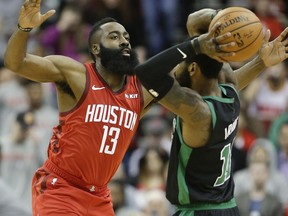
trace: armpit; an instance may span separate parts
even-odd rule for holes
[[[69,83],[67,83],[63,81],[58,81],[60,82],[56,82],[56,84],[62,92],[67,94],[73,98],[73,99],[77,99],[76,98],[72,90],[68,84]]]

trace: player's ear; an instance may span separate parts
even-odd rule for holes
[[[192,76],[196,73],[197,67],[197,63],[195,62],[191,62],[193,63],[189,64],[188,69],[189,75]]]
[[[97,45],[96,43],[92,45],[92,53],[95,55],[99,55],[100,51],[100,47],[98,43]]]

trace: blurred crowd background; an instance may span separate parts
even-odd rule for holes
[[[110,16],[122,23],[130,34],[132,47],[138,52],[140,62],[187,38],[186,21],[188,14],[203,8],[211,8],[218,9],[230,6],[240,6],[248,8],[255,12],[263,24],[264,29],[271,29],[271,40],[275,39],[283,29],[288,26],[288,0],[127,0],[42,0],[42,13],[54,8],[58,12],[37,29],[32,30],[27,51],[42,56],[53,54],[65,55],[82,62],[90,61],[87,43],[88,34],[93,23],[103,17]],[[235,183],[235,196],[242,216],[288,216],[288,70],[287,61],[267,69],[240,94],[242,105],[237,138],[233,147],[232,166]],[[17,27],[18,14],[23,1],[19,0],[0,0],[0,147],[1,151],[0,164],[0,215],[31,215],[31,179],[36,168],[41,165],[46,158],[46,151],[53,127],[58,124],[57,102],[54,85],[50,83],[36,83],[16,75],[3,66],[3,56],[8,39]],[[173,115],[156,103],[141,121],[139,128],[119,169],[109,185],[112,193],[114,208],[117,216],[169,216],[174,210],[165,197],[165,190],[167,167],[170,152]],[[230,63],[234,69],[241,67],[244,63]]]

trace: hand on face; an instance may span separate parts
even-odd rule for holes
[[[22,7],[21,8],[19,17],[18,21],[19,25],[23,28],[34,28],[39,26],[47,19],[55,13],[55,10],[50,10],[46,13],[42,15],[40,12],[40,8],[41,0],[25,0],[25,1]]]

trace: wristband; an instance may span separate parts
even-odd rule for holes
[[[34,28],[24,28],[19,25],[19,22],[18,24],[18,29],[25,32],[29,32]]]
[[[196,55],[201,54],[201,50],[200,45],[198,39],[199,38],[194,38],[192,41],[192,45],[196,54]]]

